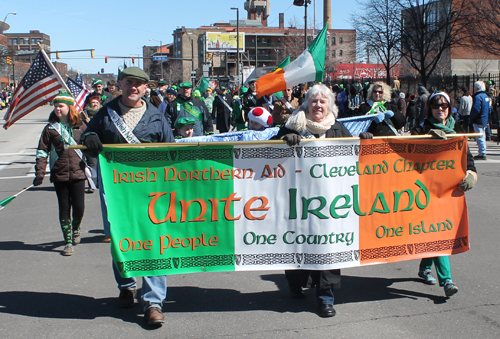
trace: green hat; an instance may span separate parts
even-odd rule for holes
[[[492,81],[487,81],[486,84],[491,85],[493,84]]]
[[[158,82],[158,86],[161,86],[168,85],[167,81],[163,80],[161,80]]]
[[[201,97],[201,94],[199,90],[195,90],[194,92],[193,90],[193,97]]]
[[[188,117],[178,118],[175,124],[175,128],[178,129],[179,129],[183,126],[188,125],[194,125],[196,124],[196,120],[193,118]]]
[[[68,105],[74,105],[75,103],[75,101],[73,97],[68,92],[61,90],[63,91],[59,91],[59,93],[53,100],[53,104],[62,103],[64,103]]]
[[[118,80],[121,80],[125,78],[125,77],[129,77],[138,79],[142,80],[146,82],[150,80],[149,75],[146,73],[141,69],[137,67],[129,67],[119,73]]]
[[[225,86],[221,86],[220,89],[222,90],[226,90],[226,87]]]
[[[179,84],[179,87],[184,88],[192,88],[192,83],[190,82],[183,82]]]
[[[103,85],[103,83],[101,79],[92,79],[91,87],[93,87],[100,84],[101,85]]]
[[[178,88],[175,84],[174,86],[173,84],[172,89],[177,90]]]
[[[246,93],[246,91],[247,93],[249,89],[246,87],[241,87],[239,90],[240,95],[242,95]]]

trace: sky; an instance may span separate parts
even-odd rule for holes
[[[133,1],[129,0],[115,1],[106,0],[100,1],[67,1],[54,0],[50,1],[28,0],[0,0],[0,21],[8,13],[17,11],[17,15],[8,15],[6,22],[12,27],[5,33],[26,33],[32,30],[37,30],[50,36],[52,51],[60,50],[95,49],[95,58],[91,59],[90,52],[62,53],[60,61],[68,64],[68,68],[79,70],[83,73],[97,73],[103,67],[106,73],[117,73],[118,66],[123,64],[123,59],[109,59],[107,64],[104,60],[104,56],[142,56],[142,45],[159,45],[159,43],[148,39],[158,40],[165,44],[173,41],[172,33],[179,25],[190,29],[212,24],[220,20],[228,22],[236,19],[236,11],[230,10],[231,6],[239,8],[240,19],[245,18],[247,13],[244,9],[245,0],[197,0]],[[285,28],[292,20],[303,21],[304,7],[293,6],[293,0],[271,0],[271,13],[268,19],[268,26],[277,28],[279,13],[285,13]],[[332,29],[352,29],[348,18],[360,8],[355,1],[343,0],[332,0]],[[316,0],[316,28],[323,28],[323,0]],[[308,8],[308,21],[313,21],[314,0]],[[137,58],[135,66],[139,66]]]

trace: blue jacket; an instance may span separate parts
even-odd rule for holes
[[[484,91],[478,91],[473,94],[473,103],[471,111],[469,120],[471,124],[476,124],[486,126],[488,123],[488,115],[490,110],[491,100],[488,96]]]
[[[153,105],[149,102],[145,101],[147,106],[146,110],[139,122],[132,132],[142,142],[175,142],[173,134],[169,123],[163,114]],[[108,106],[117,112],[122,117],[118,102],[122,96],[119,96],[101,108],[90,121],[87,128],[84,133],[82,139],[91,134],[96,134],[103,144],[108,144],[127,143],[115,126],[110,117],[107,111]]]

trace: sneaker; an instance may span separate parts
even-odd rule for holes
[[[93,189],[89,187],[90,188],[87,188],[86,192],[87,194],[91,194],[94,193],[94,189]]]
[[[458,288],[451,280],[447,280],[445,283],[444,288],[445,295],[448,297],[450,297],[458,292]]]
[[[478,155],[473,157],[474,160],[487,160],[487,158],[485,154],[480,154]]]
[[[73,230],[73,244],[76,245],[80,243],[81,239],[81,234],[79,230],[75,230],[74,232]]]
[[[437,282],[436,278],[432,275],[432,273],[430,269],[426,269],[418,272],[418,276],[423,279],[425,284],[431,285],[435,285]]]
[[[135,289],[131,290],[127,289],[124,289],[120,291],[120,292],[118,300],[120,307],[124,308],[128,308],[134,306],[135,302],[135,298],[134,297],[135,293]]]
[[[66,244],[61,254],[64,256],[69,256],[73,255],[74,252],[72,244]]]

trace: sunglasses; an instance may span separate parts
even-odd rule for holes
[[[437,109],[441,108],[443,109],[447,109],[449,108],[449,104],[447,103],[442,103],[440,104],[432,104],[431,107],[433,109]]]
[[[385,92],[381,91],[378,91],[374,90],[373,93],[383,94]]]

